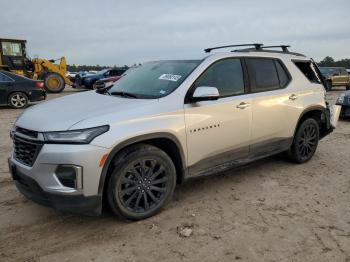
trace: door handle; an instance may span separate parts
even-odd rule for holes
[[[247,108],[248,106],[249,108],[249,103],[243,102],[242,102],[236,106],[236,108],[243,109]]]
[[[299,97],[298,96],[294,94],[293,94],[289,96],[289,99],[294,101],[295,100]]]

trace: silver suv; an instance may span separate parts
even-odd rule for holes
[[[330,112],[324,97],[325,91],[320,72],[313,61],[300,54],[289,52],[286,46],[279,46],[281,51],[257,43],[239,50],[212,53],[200,60],[175,60],[148,62],[126,74],[112,86],[96,91],[90,91],[55,99],[27,109],[17,120],[11,132],[15,148],[9,160],[10,171],[19,191],[34,201],[60,210],[100,215],[103,203],[107,203],[115,214],[125,218],[135,220],[147,218],[157,213],[172,197],[175,185],[190,178],[216,173],[272,155],[284,152],[294,162],[303,163],[311,159],[315,152],[319,140],[334,130],[330,118]],[[207,53],[223,47],[205,49]]]

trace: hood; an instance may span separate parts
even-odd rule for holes
[[[99,94],[94,91],[88,91],[51,100],[28,108],[16,121],[16,125],[23,128],[36,131],[62,131],[70,129],[75,124],[87,119],[110,114],[121,114],[129,110],[145,106],[145,105],[156,102],[158,100],[140,99],[132,99]]]

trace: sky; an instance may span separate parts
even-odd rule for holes
[[[28,40],[27,46],[28,54],[32,57],[37,56],[50,59],[66,56],[69,64],[108,65],[130,65],[158,59],[198,59],[204,56],[203,49],[210,46],[247,43],[282,44],[291,44],[291,50],[303,53],[319,61],[328,55],[336,59],[350,58],[350,0],[266,0],[262,1],[244,0],[176,0],[170,1],[164,0],[140,1],[126,0],[122,1],[112,0],[59,0],[20,0],[12,1],[0,0],[0,38],[15,38]]]

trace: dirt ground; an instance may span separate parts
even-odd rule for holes
[[[16,190],[8,172],[7,159],[11,151],[10,128],[21,111],[1,107],[0,112],[0,261],[303,261],[350,261],[350,121],[340,121],[337,129],[332,134],[321,141],[316,154],[310,162],[302,165],[292,164],[279,157],[272,157],[249,166],[214,176],[197,179],[177,187],[173,201],[157,216],[138,222],[127,222],[116,219],[111,213],[105,212],[101,217],[89,217],[62,213],[36,204],[27,200]],[[339,90],[328,93],[328,98],[332,103],[343,90]],[[178,232],[185,227],[190,237],[182,237]],[[59,95],[49,95],[49,99],[74,92],[70,89]]]

